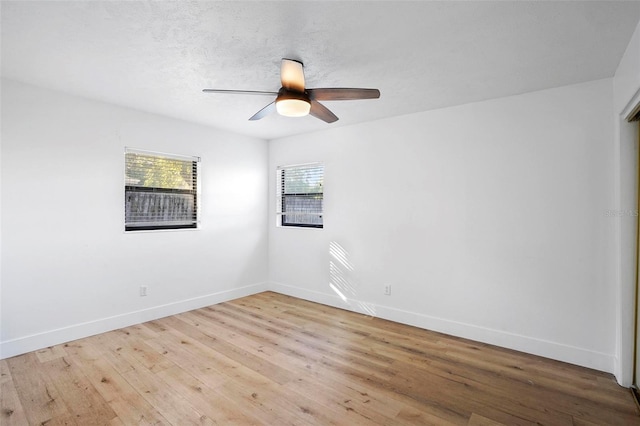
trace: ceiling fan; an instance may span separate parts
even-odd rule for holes
[[[376,89],[354,88],[320,88],[310,89],[305,87],[305,82],[302,62],[290,59],[283,58],[281,65],[281,87],[278,92],[264,91],[231,90],[217,89],[202,89],[206,93],[217,93],[263,95],[275,95],[276,99],[248,119],[252,121],[261,119],[275,110],[281,115],[291,117],[301,117],[309,114],[328,123],[333,123],[339,118],[318,101],[376,99],[380,97],[380,91]]]

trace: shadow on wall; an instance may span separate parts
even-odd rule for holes
[[[355,271],[355,269],[349,258],[349,253],[337,242],[334,241],[329,243],[329,253],[330,257],[329,264],[329,275],[330,279],[329,286],[350,309],[375,317],[376,313],[375,305],[363,302],[357,300],[357,293],[358,283],[350,277],[351,273]]]

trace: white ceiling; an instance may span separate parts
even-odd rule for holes
[[[267,139],[565,85],[613,76],[640,16],[640,2],[566,2],[481,1],[465,2],[321,2],[305,1],[257,2],[173,2],[129,1],[17,2],[1,1],[2,76],[95,99],[191,121]],[[202,88],[278,91],[279,69],[283,56],[304,61],[307,87],[373,87],[381,90],[380,100],[324,102],[341,120],[331,125],[311,117],[287,118],[275,114],[254,123],[247,119],[273,99],[269,97],[201,93]]]

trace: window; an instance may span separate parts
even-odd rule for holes
[[[198,170],[199,158],[142,151],[125,148],[125,231],[197,228],[198,224]]]
[[[322,164],[316,163],[312,164],[277,167],[277,189],[278,197],[277,204],[280,226],[308,227],[323,228],[323,188],[324,168]]]

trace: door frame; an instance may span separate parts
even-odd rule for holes
[[[631,387],[634,382],[634,371],[635,359],[638,257],[638,216],[620,215],[615,224],[617,269],[616,336],[616,355],[614,373],[619,384],[625,387]],[[637,211],[639,183],[638,144],[638,123],[628,122],[640,108],[640,91],[639,89],[615,121],[615,157],[617,181],[614,194],[616,205],[621,212]]]

